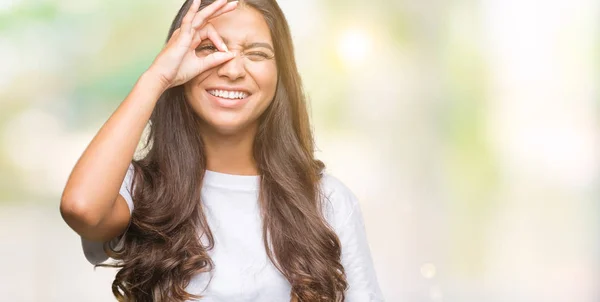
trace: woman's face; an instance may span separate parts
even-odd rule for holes
[[[203,122],[203,126],[222,134],[234,134],[252,125],[265,110],[271,102],[275,93],[277,82],[277,69],[273,44],[268,25],[261,14],[252,7],[239,7],[233,11],[224,14],[211,21],[217,33],[222,37],[230,52],[234,52],[236,56],[232,59],[200,74],[184,85],[186,97],[196,113],[200,116]],[[206,56],[216,50],[211,40],[207,39],[200,43],[196,51],[199,57]]]

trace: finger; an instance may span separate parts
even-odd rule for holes
[[[201,4],[201,0],[193,0],[191,5],[186,14],[182,20],[180,27],[178,29],[178,36],[176,40],[180,47],[185,48],[187,47],[192,39],[191,34],[193,34],[192,29],[191,23],[195,16],[198,11]]]
[[[201,3],[201,0],[193,0],[193,1],[181,22],[182,25],[186,23],[191,23],[191,22],[198,11],[199,8]]]
[[[174,30],[171,36],[167,42],[167,45],[170,45],[175,42],[172,42],[178,39],[177,38],[180,32],[180,28],[178,28]]]
[[[191,24],[194,29],[200,28],[202,24],[211,16],[224,6],[227,2],[226,0],[217,0],[208,6],[197,13],[193,19]]]
[[[206,39],[210,39],[218,50],[225,52],[229,51],[226,45],[214,27],[211,23],[207,23],[201,30],[197,31],[192,42],[192,48],[196,48],[201,42]]]
[[[229,52],[215,52],[203,58],[197,58],[202,61],[200,62],[201,68],[200,72],[203,72],[209,69],[224,63],[225,62],[232,59],[235,55],[233,53]]]
[[[179,48],[184,49],[188,49],[190,46],[190,44],[193,39],[193,34],[189,28],[190,27],[189,22],[188,24],[183,26],[177,34],[177,35],[174,39],[173,45],[175,45]]]
[[[188,34],[187,35],[181,31],[181,28],[177,28],[172,34],[165,46],[165,48],[177,47],[180,48],[185,49],[189,48],[190,41],[192,37]]]
[[[238,4],[238,1],[232,1],[234,2],[229,2],[224,6],[212,15],[211,15],[207,21],[209,21],[227,12],[235,10]]]

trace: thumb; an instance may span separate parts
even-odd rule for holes
[[[235,56],[233,52],[227,52],[217,51],[203,58],[202,67],[203,71],[212,68],[225,62],[231,59]]]

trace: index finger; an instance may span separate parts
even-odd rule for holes
[[[201,42],[207,38],[212,41],[214,46],[219,50],[223,52],[228,52],[227,47],[220,36],[217,32],[214,27],[211,23],[207,23],[203,28],[195,33],[193,42],[192,43],[192,48],[196,48]]]

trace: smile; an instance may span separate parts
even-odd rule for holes
[[[214,96],[227,99],[243,99],[249,96],[249,94],[243,91],[234,91],[220,90],[216,90],[210,89],[212,90],[207,90],[208,93]]]

